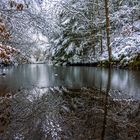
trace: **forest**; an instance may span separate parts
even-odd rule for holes
[[[2,64],[11,64],[34,63],[44,63],[62,65],[74,65],[78,64],[83,65],[89,64],[106,66],[111,60],[111,64],[120,67],[129,67],[139,68],[140,38],[140,4],[138,0],[112,0],[108,1],[106,6],[104,0],[86,0],[88,1],[80,0],[66,0],[57,0],[53,1],[47,0],[30,0],[32,1],[24,0],[18,1],[8,0],[10,1],[1,0],[0,7],[0,14],[1,18],[0,23],[0,37],[1,41],[0,62]],[[18,9],[21,4],[22,7]]]
[[[140,0],[0,0],[0,140],[140,140]]]

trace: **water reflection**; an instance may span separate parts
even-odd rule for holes
[[[111,82],[111,78],[112,72],[110,67],[108,71],[108,76],[107,85],[105,93],[104,106],[104,113],[103,124],[103,128],[101,136],[101,140],[104,140],[105,139],[105,135],[107,123],[108,107],[109,103],[108,102],[109,98],[108,100],[109,96]]]
[[[45,64],[40,65],[42,64],[37,65],[33,64],[34,65],[20,65],[22,66],[8,68],[4,70],[7,74],[5,77],[1,76],[0,79],[0,92],[11,91],[16,90],[22,87],[25,88],[31,88],[34,84],[34,86],[43,87],[63,86],[77,88],[88,86],[89,87],[95,87],[100,88],[106,90],[106,84],[108,80],[108,69],[103,68],[87,67],[64,67],[48,66]],[[122,70],[116,69],[112,69],[111,84],[111,89],[121,91],[119,92],[125,93],[128,95],[133,96],[140,99],[140,81],[140,71]]]
[[[0,96],[0,139],[2,139],[3,135],[5,132],[7,128],[11,122],[11,115],[10,114],[11,110],[11,106],[10,97],[11,95],[8,94],[4,96]]]
[[[11,119],[5,126],[5,130],[1,136],[1,140],[29,140],[91,140],[98,140],[102,139],[111,140],[126,140],[130,139],[132,140],[136,140],[140,139],[140,132],[139,134],[140,126],[140,111],[140,102],[138,101],[123,100],[119,101],[113,99],[110,95],[93,88],[72,89],[68,89],[64,87],[42,88],[38,88],[34,87],[32,90],[28,90],[24,89],[20,91],[14,93],[12,97],[8,98],[10,102],[10,111],[8,108],[9,115],[5,120],[9,120],[9,116]],[[0,105],[4,106],[4,102]],[[3,109],[6,110],[6,107]]]

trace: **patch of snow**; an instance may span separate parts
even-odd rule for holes
[[[121,37],[115,38],[114,41],[111,46],[112,48],[112,54],[113,60],[120,61],[122,58],[124,62],[125,60],[125,63],[129,62],[131,60],[139,54],[140,54],[140,35],[136,35],[136,33],[134,36],[128,37],[123,37],[123,38]],[[107,52],[104,52],[100,60],[106,60],[107,56]]]

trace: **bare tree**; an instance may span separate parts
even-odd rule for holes
[[[106,23],[106,27],[107,41],[108,54],[109,58],[109,64],[111,64],[111,60],[112,62],[111,57],[111,53],[110,40],[110,25],[109,12],[109,7],[108,0],[104,0],[105,4],[105,9]]]

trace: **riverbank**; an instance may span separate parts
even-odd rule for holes
[[[64,54],[61,56],[53,57],[55,56],[50,57],[50,58],[46,56],[44,54],[44,57],[49,58],[43,61],[36,62],[31,60],[31,58],[29,58],[25,55],[24,55],[18,50],[9,46],[0,46],[0,67],[11,65],[23,64],[30,63],[36,63],[49,62],[49,64],[57,65],[76,66],[81,66],[108,67],[109,64],[108,59],[108,52],[104,41],[104,49],[102,54],[100,53],[99,46],[96,46],[95,51],[96,49],[96,55],[92,52],[94,52],[93,48],[88,50],[89,51],[85,53],[87,54],[82,54],[78,55],[77,53],[73,53],[73,55],[72,56],[68,56],[65,54]],[[112,67],[118,68],[131,69],[140,69],[140,31],[136,32],[134,32],[129,36],[122,36],[114,38],[114,39],[111,44],[112,52],[112,61],[111,63]]]
[[[130,35],[124,36],[120,35],[119,37],[114,38],[110,45],[111,45],[112,53],[112,60],[111,64],[113,67],[122,68],[140,69],[140,32],[134,32]],[[61,57],[54,57],[53,61],[51,62],[55,65],[59,65],[78,66],[98,66],[107,67],[109,63],[108,60],[108,52],[104,41],[104,49],[102,54],[100,53],[99,46],[96,46],[95,51],[96,49],[96,54],[94,54],[94,50],[93,49],[89,49],[89,51],[85,54],[84,55],[72,54],[74,55],[68,58],[65,54]]]
[[[125,61],[127,57],[122,57],[121,59],[117,60],[112,60],[111,65],[110,64],[108,60],[108,59],[96,61],[94,62],[86,62],[88,61],[84,62],[71,62],[73,63],[69,62],[62,62],[64,61],[57,63],[53,64],[55,65],[66,66],[81,66],[96,67],[107,67],[107,68],[111,66],[113,68],[128,69],[133,69],[140,70],[140,54],[138,53],[135,58],[134,56],[132,60],[131,58],[131,61]]]
[[[107,66],[108,64],[108,52],[106,44],[106,38],[105,35],[102,39],[102,46],[100,41],[99,43],[99,40],[96,44],[92,44],[92,43],[87,45],[85,39],[85,46],[81,46],[72,42],[68,45],[63,45],[65,46],[59,44],[54,47],[55,48],[50,48],[51,52],[51,57],[50,55],[48,56],[50,62],[51,60],[54,65],[60,65],[83,66]],[[140,67],[140,20],[138,19],[132,24],[134,25],[126,24],[119,28],[119,25],[117,31],[118,32],[111,32],[110,37],[110,45],[112,52],[111,54],[112,58],[112,64],[114,67],[125,68],[136,68],[136,69]],[[101,45],[102,47],[102,54],[101,51]],[[65,42],[65,38],[63,41]],[[124,29],[127,28],[127,30]]]

